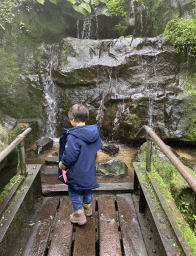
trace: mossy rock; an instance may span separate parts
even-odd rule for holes
[[[97,163],[96,165],[97,171],[97,175],[110,177],[114,177],[121,178],[125,176],[127,172],[128,168],[126,164],[120,160],[113,159],[105,163]]]

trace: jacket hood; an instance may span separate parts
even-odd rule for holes
[[[75,127],[68,129],[63,128],[63,134],[65,135],[70,134],[88,143],[91,143],[96,141],[99,137],[99,128],[97,124],[93,124],[95,125],[84,125]]]

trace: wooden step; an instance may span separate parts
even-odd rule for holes
[[[87,218],[87,223],[82,226],[71,224],[69,217],[70,213],[74,210],[70,199],[68,196],[58,197],[53,197],[45,198],[40,215],[33,227],[31,235],[24,251],[23,252],[23,256],[29,256],[31,255],[42,256],[46,255],[51,256],[71,256],[94,256],[98,255],[103,256],[113,255],[136,256],[147,256],[145,246],[135,212],[131,194],[121,194],[113,195],[103,195],[93,196],[94,198],[92,203],[93,211],[93,215]]]
[[[113,194],[120,193],[129,193],[133,192],[133,184],[132,182],[128,182],[126,183],[99,183],[99,187],[95,189],[93,189],[93,193],[115,193]],[[64,192],[66,195],[68,192],[68,186],[64,184],[60,183],[62,184],[42,184],[42,194],[46,196],[47,195],[49,195],[53,193]]]
[[[140,211],[145,213],[147,207],[149,208],[155,224],[164,249],[163,255],[193,255],[189,249],[186,253],[184,250],[180,240],[179,240],[171,226],[169,219],[165,211],[160,202],[156,192],[152,184],[151,183],[146,171],[146,163],[142,163],[134,162],[133,165],[135,169],[135,176],[134,178],[135,182],[139,184],[140,190],[139,189],[140,197],[140,203],[139,207]],[[134,188],[138,187],[134,185]]]

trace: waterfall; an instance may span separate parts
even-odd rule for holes
[[[122,120],[125,112],[125,110],[126,105],[123,100],[123,103],[118,104],[118,108],[116,112],[116,116],[114,120],[112,125],[113,127],[112,134],[112,138],[114,139],[118,133],[119,128],[121,120]]]
[[[45,72],[42,77],[43,85],[43,94],[45,102],[45,110],[47,114],[46,129],[46,135],[52,138],[54,138],[56,134],[56,126],[57,120],[56,118],[58,110],[57,102],[57,98],[56,87],[53,81],[52,74],[52,70],[55,64],[57,63],[58,59],[56,48],[54,44],[52,45],[47,45],[46,53],[48,58],[45,68]]]
[[[92,13],[90,15],[86,16],[84,20],[77,20],[77,38],[80,39],[90,39],[92,38],[92,34],[95,38],[96,39],[98,39],[98,20],[97,16],[96,9],[93,5],[92,7]],[[80,30],[80,24],[82,21],[82,30]]]
[[[154,102],[153,97],[149,97],[149,101],[148,112],[148,126],[152,128],[153,128],[153,111],[154,109],[153,104]]]
[[[100,102],[100,105],[97,111],[96,120],[98,124],[101,128],[102,125],[102,123],[104,116],[104,112],[105,108],[104,103],[106,94],[102,91],[102,98]]]
[[[82,39],[90,39],[91,35],[91,17],[86,17],[83,24]]]

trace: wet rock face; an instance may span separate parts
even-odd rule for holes
[[[154,38],[133,38],[109,40],[82,40],[71,38],[65,39],[59,51],[59,55],[58,62],[54,67],[52,75],[53,80],[58,86],[56,87],[59,92],[58,109],[62,109],[57,115],[65,127],[70,125],[66,117],[69,109],[71,105],[79,102],[86,105],[90,111],[90,123],[94,123],[98,122],[104,135],[109,139],[117,138],[128,141],[134,139],[135,135],[142,125],[150,125],[160,135],[164,138],[180,138],[183,136],[182,119],[182,112],[184,99],[180,77],[180,67],[177,54],[171,48],[168,43],[159,37]]]

